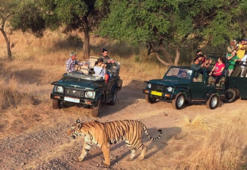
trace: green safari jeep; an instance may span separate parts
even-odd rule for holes
[[[208,75],[206,70],[204,69],[199,73],[193,70],[187,66],[173,66],[168,69],[163,78],[164,79],[157,79],[146,81],[146,86],[143,92],[148,103],[154,103],[158,101],[158,100],[163,101],[171,102],[173,107],[176,109],[182,109],[186,103],[202,102],[206,103],[207,108],[214,109],[221,105],[222,101],[225,96],[225,87],[210,86],[208,82]]]
[[[109,80],[106,84],[104,79],[100,77],[93,76],[92,68],[87,68],[86,73],[84,72],[78,71],[70,73],[65,73],[61,79],[52,83],[53,87],[50,97],[52,100],[52,107],[55,109],[60,108],[67,103],[67,104],[71,104],[76,105],[80,107],[89,108],[92,116],[97,117],[100,111],[101,103],[106,103],[112,105],[116,104],[117,96],[117,92],[121,90],[122,84],[122,80],[119,75],[119,69],[112,68],[114,69],[109,70],[111,75]]]
[[[226,96],[224,100],[225,102],[229,103],[234,102],[237,98],[246,99],[247,99],[247,88],[246,86],[247,82],[247,78],[245,77],[226,77],[225,82]]]

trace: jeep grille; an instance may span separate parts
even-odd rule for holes
[[[77,90],[73,89],[65,89],[65,95],[70,95],[80,97],[84,97],[84,91]]]
[[[161,91],[165,91],[165,86],[159,85],[155,85],[153,83],[151,89],[153,90],[160,91],[163,92]]]

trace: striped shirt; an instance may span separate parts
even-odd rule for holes
[[[75,65],[81,65],[82,67],[83,63],[80,63],[76,60],[72,60],[70,57],[66,62],[66,70],[67,72],[71,72],[75,71]]]

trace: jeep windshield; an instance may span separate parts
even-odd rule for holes
[[[187,68],[175,67],[171,67],[167,72],[164,77],[163,79],[171,78],[172,79],[179,79],[190,80],[192,79],[192,75],[193,71],[191,69]]]

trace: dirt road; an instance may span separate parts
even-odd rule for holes
[[[3,133],[0,140],[0,169],[8,170],[13,169],[45,169],[62,170],[91,169],[89,170],[100,169],[98,165],[103,162],[103,156],[100,148],[93,146],[89,153],[90,155],[82,162],[78,162],[74,161],[79,155],[82,148],[82,138],[78,138],[74,140],[67,137],[66,134],[69,126],[79,118],[84,121],[94,120],[88,114],[88,110],[82,108],[72,107],[55,110],[51,109],[51,102],[47,101],[33,106],[35,116],[30,122],[29,117],[22,118],[22,123],[13,123],[1,129]],[[149,145],[144,161],[135,160],[130,162],[126,161],[129,156],[130,152],[123,142],[111,146],[111,169],[149,169],[172,169],[179,158],[176,154],[182,147],[183,142],[187,142],[180,136],[183,136],[183,129],[178,125],[183,120],[185,115],[192,119],[198,114],[215,114],[218,112],[227,112],[227,110],[237,104],[239,109],[244,108],[246,101],[239,100],[231,104],[224,104],[222,107],[215,110],[208,110],[205,105],[192,105],[178,111],[173,109],[170,103],[161,102],[153,104],[146,103],[144,96],[141,92],[141,88],[137,89],[132,86],[134,88],[125,87],[119,92],[117,102],[115,106],[103,105],[101,116],[98,120],[105,121],[127,119],[134,119],[141,120],[148,127],[150,135],[156,137],[158,128],[163,130],[163,136],[159,141],[155,141]],[[49,100],[49,95],[50,89],[47,88],[37,93],[47,94],[47,100]],[[149,143],[144,136],[144,141],[147,145]]]

